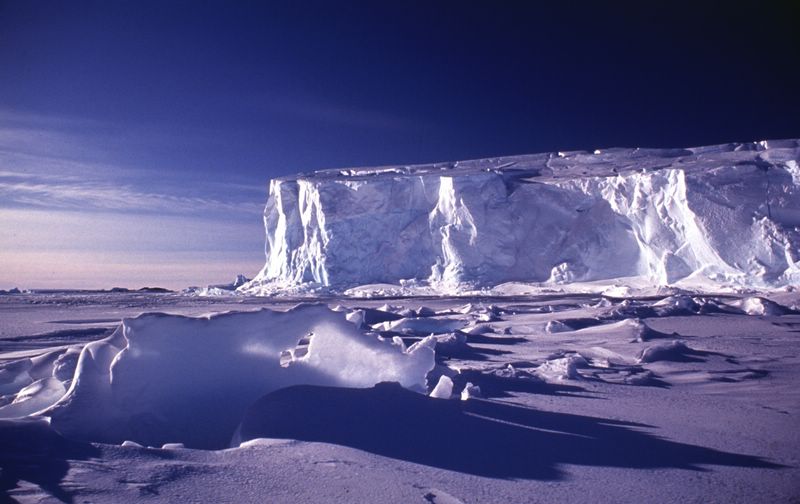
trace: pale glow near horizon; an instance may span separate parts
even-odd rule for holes
[[[96,131],[113,130],[114,125],[61,116],[45,116],[0,108],[0,288],[94,288],[159,286],[173,289],[231,282],[237,274],[255,275],[264,264],[264,237],[261,211],[266,197],[266,180],[237,178],[235,174],[221,173],[212,177],[190,171],[172,170],[118,154],[124,145],[111,143]]]
[[[0,265],[0,288],[92,288],[160,286],[175,289],[190,286],[230,282],[239,272],[252,277],[263,265],[263,237],[257,222],[247,225],[236,222],[198,217],[55,211],[24,209],[0,209]]]

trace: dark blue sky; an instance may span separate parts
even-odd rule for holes
[[[181,248],[210,253],[197,264],[216,264],[233,275],[262,261],[259,207],[263,205],[266,183],[270,177],[323,168],[452,160],[534,152],[624,146],[682,146],[799,136],[798,2],[697,4],[669,2],[614,3],[612,7],[595,2],[464,2],[414,1],[392,2],[299,1],[293,2],[0,1],[0,210],[5,210],[5,231],[22,226],[19,211],[69,215],[136,216],[140,223],[153,214],[181,219],[207,219],[207,228],[229,231],[239,224],[246,239],[215,240],[213,233],[201,240],[143,245],[126,234],[115,235],[115,247],[152,254]],[[54,246],[43,237],[13,236],[24,252]],[[100,246],[90,240],[78,244],[66,238],[56,246],[95,254]]]
[[[239,172],[263,177],[325,167],[419,162],[545,151],[617,146],[680,146],[797,135],[798,97],[797,8],[721,3],[715,8],[655,1],[663,7],[603,6],[598,2],[550,2],[560,7],[537,7],[535,2],[269,2],[5,1],[0,12],[0,103],[6,109],[102,121],[97,136],[108,137],[118,160],[176,170]]]

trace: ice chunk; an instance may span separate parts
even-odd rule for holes
[[[468,350],[467,335],[457,330],[456,332],[433,336],[436,342],[436,346],[435,347],[437,352],[442,352],[446,354],[454,354]]]
[[[467,382],[466,386],[464,388],[461,393],[461,400],[467,400],[471,398],[478,398],[482,397],[480,387],[472,384],[471,382]]]
[[[162,451],[163,450],[169,450],[184,449],[185,447],[183,443],[166,443],[161,446]]]
[[[534,380],[539,381],[540,377],[522,369],[519,369],[509,363],[503,368],[497,369],[490,372],[492,376],[505,379],[524,380]]]
[[[461,332],[470,335],[480,335],[488,333],[493,332],[493,327],[487,324],[481,324],[479,323],[474,325],[470,325],[462,329]]]
[[[738,308],[748,315],[769,316],[778,316],[787,314],[792,312],[792,310],[775,302],[765,298],[759,297],[748,297],[730,304],[730,305]]]
[[[365,325],[365,315],[364,310],[355,310],[346,314],[346,320],[352,322],[356,327],[361,328]]]
[[[438,383],[431,392],[430,397],[441,399],[450,399],[452,395],[453,386],[453,382],[447,375],[442,375],[439,379]]]
[[[552,359],[545,362],[536,369],[536,375],[546,380],[556,380],[577,379],[581,378],[578,372],[579,368],[587,367],[588,363],[584,357],[579,354],[573,354],[564,357]]]
[[[659,315],[664,316],[686,315],[699,313],[701,306],[695,299],[687,295],[673,295],[662,299],[653,304],[653,307],[657,309]]]
[[[476,318],[477,321],[482,322],[491,322],[500,320],[500,316],[494,313],[489,312],[487,313],[483,313],[479,314]]]
[[[545,330],[548,334],[552,334],[556,333],[573,331],[574,329],[570,327],[563,322],[559,320],[551,320],[546,323]]]
[[[469,303],[467,304],[462,306],[454,309],[456,313],[468,314],[472,312],[475,308],[473,304]]]

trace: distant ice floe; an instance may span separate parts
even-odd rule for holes
[[[235,295],[237,293],[237,289],[251,281],[252,280],[241,274],[238,274],[232,283],[209,285],[205,287],[190,286],[182,291],[183,294],[192,295],[203,297],[214,297]]]

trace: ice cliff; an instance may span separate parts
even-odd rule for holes
[[[512,282],[555,284],[631,278],[657,285],[703,284],[770,288],[800,283],[800,140],[773,140],[682,149],[612,149],[589,152],[562,152],[414,166],[332,170],[271,180],[264,218],[266,233],[266,264],[257,277],[239,290],[247,293],[264,294],[300,287],[343,289],[359,285],[379,283],[427,285],[445,293]]]

